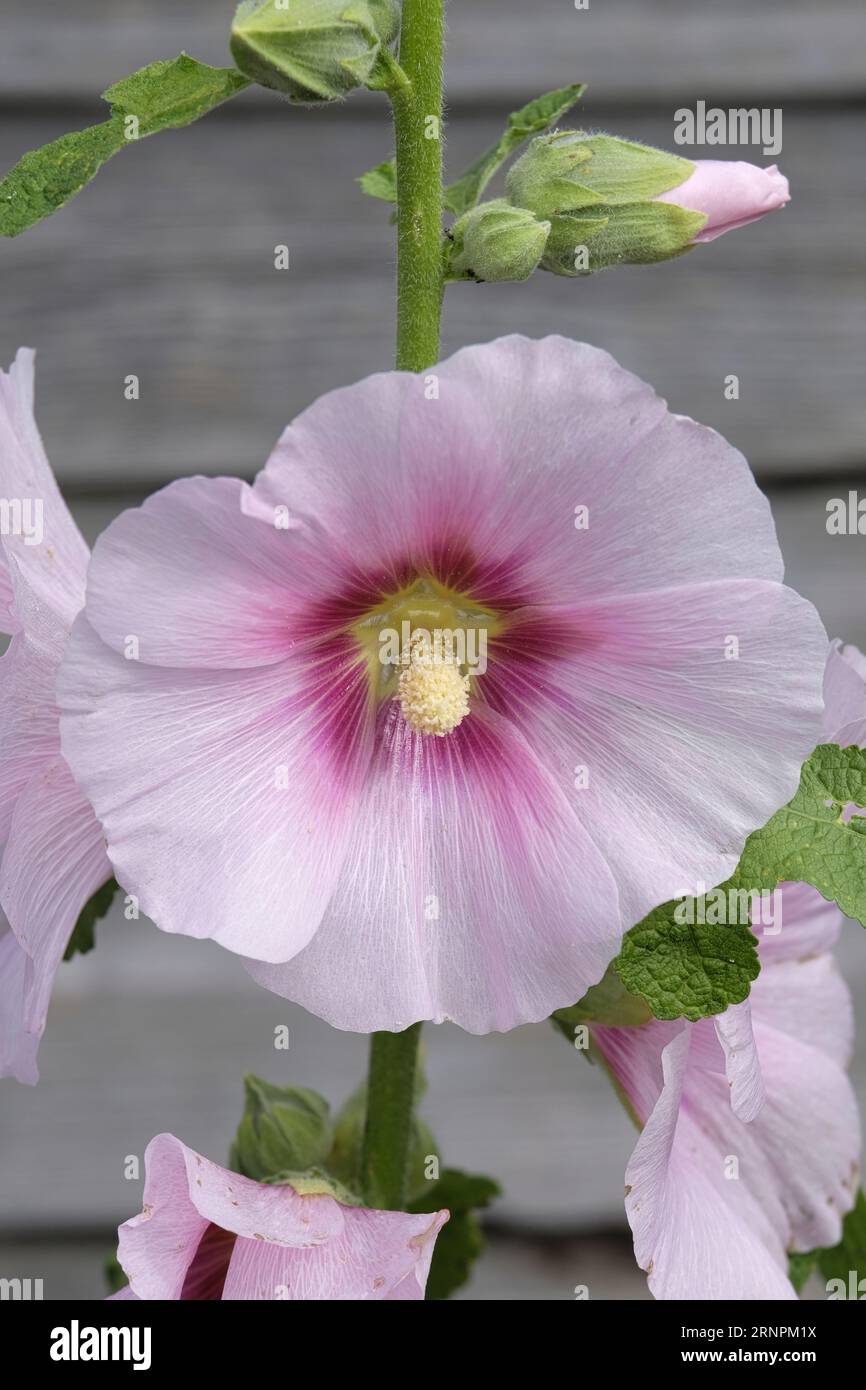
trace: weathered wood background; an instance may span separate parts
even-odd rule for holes
[[[452,0],[449,9],[449,166],[454,173],[496,135],[504,114],[543,90],[577,79],[590,84],[575,122],[671,147],[676,107],[696,103],[782,107],[784,144],[777,161],[793,185],[787,211],[663,267],[616,270],[578,283],[538,274],[528,286],[456,287],[446,300],[445,351],[513,329],[587,337],[653,382],[675,408],[716,426],[748,454],[773,503],[791,582],[817,603],[830,630],[866,646],[866,537],[828,537],[825,504],[864,479],[866,226],[863,123],[866,20],[859,0],[730,0],[725,6],[676,0],[592,0],[584,12],[567,0]],[[265,93],[248,92],[200,124],[126,149],[59,216],[0,248],[0,358],[6,363],[20,342],[39,348],[38,413],[51,458],[91,539],[114,513],[169,478],[194,471],[253,474],[288,419],[324,389],[390,364],[394,251],[385,207],[364,200],[351,180],[391,151],[385,104],[361,97],[336,110],[293,111]],[[219,1159],[235,1121],[243,1070],[321,1087],[338,1101],[356,1084],[366,1046],[256,989],[227,953],[112,919],[94,956],[65,968],[42,1054],[43,1080],[34,1092],[5,1081],[0,1088],[0,1225],[15,1274],[49,1275],[48,1296],[100,1295],[99,1252],[111,1225],[137,1208],[140,1186],[123,1180],[123,1160],[167,1128]],[[581,1282],[597,1297],[644,1295],[622,1232],[621,1173],[634,1136],[602,1078],[541,1025],[502,1038],[472,1039],[449,1027],[429,1030],[430,1115],[449,1159],[503,1176],[507,1194],[495,1212],[499,1233],[468,1297],[568,1298]],[[103,116],[97,93],[138,65],[185,50],[206,61],[225,62],[230,0],[68,0],[54,5],[4,0],[0,29],[0,170],[30,148]],[[866,1022],[866,946],[852,926],[842,950]],[[758,149],[694,151],[768,163]],[[290,1025],[290,1053],[273,1053],[273,1028]],[[274,270],[274,245],[290,246],[291,271]],[[724,401],[723,377],[740,376],[740,400]],[[123,378],[139,375],[141,400],[124,400]],[[866,1056],[861,1043],[855,1078],[866,1097]]]

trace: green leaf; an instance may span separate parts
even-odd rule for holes
[[[731,883],[738,888],[769,891],[785,880],[810,883],[828,900],[835,901],[845,914],[866,924],[866,827],[857,817],[846,823],[842,816],[847,805],[866,809],[866,750],[820,744],[803,767],[798,791],[792,801],[749,837]]]
[[[854,1298],[866,1297],[866,1197],[860,1189],[854,1206],[844,1219],[842,1237],[838,1246],[816,1252],[817,1262],[825,1281],[841,1280],[843,1288],[837,1285],[834,1291],[837,1298],[841,1297]]]
[[[680,922],[674,914],[679,904],[670,902],[656,909],[626,934],[616,966],[627,991],[644,997],[656,1018],[670,1020],[682,1017],[694,1021],[723,1012],[729,1004],[742,1002],[748,995],[751,984],[760,971],[755,937],[747,923],[721,924]]]
[[[437,1237],[426,1289],[427,1300],[445,1300],[468,1280],[473,1264],[483,1249],[483,1235],[475,1211],[490,1204],[501,1192],[499,1184],[493,1180],[479,1175],[471,1175],[455,1169],[445,1169],[435,1184],[410,1204],[409,1210],[416,1213],[434,1212],[443,1209],[449,1209],[450,1218]]]
[[[124,129],[121,117],[81,131],[68,134],[37,150],[26,153],[0,183],[0,235],[12,237],[52,214],[91,180],[106,161],[124,145]]]
[[[114,878],[111,878],[91,896],[82,909],[72,932],[63,957],[64,961],[68,961],[76,954],[85,954],[95,947],[95,923],[107,915],[119,886]]]
[[[0,183],[0,235],[14,236],[55,212],[91,180],[106,161],[127,144],[163,130],[182,127],[193,122],[249,84],[249,80],[233,68],[214,68],[182,54],[174,60],[155,62],[110,87],[103,95],[113,111],[110,120],[67,135],[24,155]]]
[[[272,1180],[275,1175],[289,1173],[297,1174],[323,1165],[333,1141],[333,1130],[327,1102],[314,1091],[296,1087],[277,1087],[253,1075],[247,1075],[244,1080],[246,1098],[244,1110],[231,1151],[230,1164],[234,1170],[256,1181]]]
[[[444,197],[445,207],[452,212],[459,215],[477,204],[492,177],[509,156],[527,140],[556,124],[580,98],[585,89],[585,84],[573,84],[540,96],[509,116],[505,129],[499,140],[479,157],[461,177],[445,189]]]
[[[110,1252],[106,1257],[103,1264],[103,1275],[109,1294],[117,1293],[128,1284],[127,1275],[119,1263],[114,1252]]]
[[[364,193],[368,196],[388,203],[395,204],[397,200],[396,179],[396,168],[394,159],[389,159],[358,177],[357,181]]]
[[[817,1262],[817,1252],[802,1253],[798,1252],[790,1252],[789,1258],[788,1276],[796,1291],[800,1294],[814,1270]]]

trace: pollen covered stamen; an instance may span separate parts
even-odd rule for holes
[[[469,676],[461,674],[458,665],[437,653],[422,655],[413,655],[410,665],[401,671],[397,685],[397,695],[403,716],[411,727],[421,733],[443,736],[455,729],[469,712]]]

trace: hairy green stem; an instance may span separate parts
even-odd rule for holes
[[[444,26],[444,0],[404,0],[400,48],[400,66],[408,82],[391,88],[390,95],[394,113],[397,189],[397,339],[396,362],[398,369],[421,371],[438,361],[443,278],[442,245],[442,61]]]
[[[419,372],[438,361],[443,280],[442,239],[442,63],[444,28],[444,0],[404,0],[399,57],[400,78],[389,85],[395,128],[397,188],[397,369]],[[401,1210],[406,1204],[420,1028],[419,1022],[401,1033],[373,1033],[370,1044],[365,1128],[362,1147],[361,1180],[364,1197],[370,1207]]]
[[[405,1208],[416,1082],[417,1057],[422,1025],[418,1022],[402,1033],[377,1032],[371,1035],[367,1087],[367,1105],[362,1157],[361,1183],[365,1200],[373,1208],[397,1210]]]

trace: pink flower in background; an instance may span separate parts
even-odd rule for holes
[[[420,1214],[352,1208],[327,1195],[298,1194],[291,1186],[254,1182],[208,1161],[170,1134],[161,1134],[148,1144],[143,1211],[119,1227],[118,1259],[130,1282],[115,1299],[260,1301],[275,1300],[423,1300],[436,1237],[448,1218],[448,1211]]]
[[[779,890],[773,933],[758,935],[761,972],[746,1002],[699,1024],[655,1022],[639,1028],[592,1028],[593,1036],[643,1130],[626,1172],[626,1209],[633,1232],[637,1261],[648,1273],[650,1290],[662,1299],[796,1298],[787,1274],[789,1253],[838,1244],[842,1216],[852,1207],[856,1193],[860,1136],[856,1102],[845,1072],[851,1056],[854,1029],[850,995],[830,955],[845,918],[809,885],[788,883]],[[822,741],[866,746],[866,658],[853,646],[832,642],[825,673]],[[725,1166],[733,1156],[739,1165],[738,1177],[730,1178]]]
[[[58,491],[33,416],[33,353],[22,348],[8,374],[0,371],[0,505],[3,509],[0,560],[0,629],[12,638],[0,662],[0,900],[6,916],[0,925],[0,1073],[31,1084],[37,1080],[36,1055],[55,973],[81,909],[94,891],[112,876],[100,828],[61,757],[54,680],[69,630],[84,600],[88,551]]]
[[[562,339],[508,338],[462,351],[424,376],[386,372],[321,398],[289,427],[253,487],[233,478],[192,478],[171,485],[114,521],[94,548],[86,602],[59,679],[64,753],[102,823],[118,878],[162,929],[214,939],[249,959],[256,979],[343,1029],[401,1029],[418,1019],[452,1019],[472,1032],[511,1028],[571,1003],[602,975],[627,928],[689,881],[720,882],[733,869],[746,836],[796,791],[801,763],[817,742],[826,638],[813,607],[782,585],[782,563],[769,510],[742,457],[717,434],[670,412],[652,390],[600,351]],[[382,638],[405,627],[413,637],[445,629],[487,644],[484,667],[432,651],[388,652]]]
[[[774,166],[764,169],[743,161],[695,160],[695,171],[682,183],[657,197],[655,201],[674,204],[687,210],[705,213],[708,221],[693,239],[695,243],[709,242],[726,232],[742,227],[786,205],[790,200],[788,179]]]
[[[699,1024],[655,1022],[636,1028],[592,1027],[592,1036],[643,1129],[626,1170],[626,1208],[638,1263],[647,1273],[650,1290],[659,1299],[793,1299],[798,1296],[788,1277],[788,1253],[832,1246],[840,1240],[842,1216],[853,1206],[857,1188],[860,1135],[856,1100],[846,1073],[852,1050],[853,1018],[849,993],[830,954],[843,920],[837,908],[804,884],[786,884],[781,891],[781,932],[758,937],[762,969],[747,1001]]]

